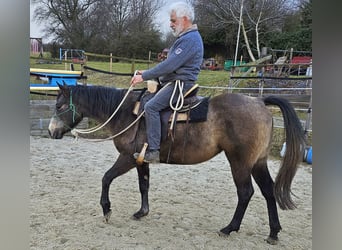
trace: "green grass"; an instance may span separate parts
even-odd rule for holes
[[[128,88],[130,81],[130,76],[120,76],[109,74],[100,73],[93,71],[89,70],[85,70],[84,75],[88,76],[87,77],[86,81],[82,80],[85,83],[89,84],[123,88]],[[112,69],[110,69],[110,62],[88,61],[86,63],[87,66],[106,71],[121,73],[133,73],[137,69],[145,70],[154,66],[156,64],[149,64],[136,63],[136,64],[121,62],[112,62]],[[229,79],[229,72],[224,70],[218,71],[201,70],[198,79],[197,83],[201,86],[227,86]],[[39,63],[39,60],[31,58],[30,61],[30,67],[33,68],[51,69],[62,70],[70,70],[70,63]],[[220,90],[201,90],[201,95],[215,95],[220,93]],[[82,70],[81,65],[79,64],[74,64],[74,70]]]

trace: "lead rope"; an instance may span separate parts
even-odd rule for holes
[[[116,109],[108,119],[101,125],[100,124],[92,128],[88,129],[77,129],[75,128],[71,130],[71,134],[75,137],[75,142],[79,138],[79,134],[88,134],[93,133],[99,130],[109,123],[109,122],[115,115],[126,99],[128,95],[133,89],[134,87],[131,85],[127,91],[127,92]],[[96,142],[108,140],[112,139],[120,135],[125,132],[131,127],[141,118],[144,113],[144,110],[137,118],[137,119],[133,121],[130,125],[123,130],[116,134],[104,139],[87,139],[88,141],[92,141]],[[137,74],[138,70],[137,69],[134,73],[134,77]]]
[[[115,115],[125,100],[130,92],[134,87],[132,85],[128,90],[126,94],[120,103],[117,108],[113,113],[107,120],[106,122],[99,126],[98,124],[96,127],[88,129],[78,129],[74,128],[72,133],[74,133],[87,134],[95,132],[102,128],[106,125],[108,124],[108,123]]]
[[[176,117],[176,113],[181,109],[184,103],[184,99],[183,92],[184,82],[179,81],[181,80],[176,80],[173,92],[170,98],[170,102],[169,104],[171,108],[174,112],[173,111],[170,127],[168,131],[168,136],[170,136],[171,140],[171,144],[170,144],[167,157],[167,161],[165,162],[169,162],[170,157],[171,153],[172,146],[174,141],[173,133],[172,133]],[[175,107],[173,104],[173,100],[175,96],[177,89],[179,90],[179,94]]]
[[[174,126],[174,122],[176,117],[176,112],[180,110],[183,106],[184,102],[184,98],[183,93],[184,82],[180,81],[181,80],[176,80],[174,89],[170,99],[170,106],[173,111],[173,113],[171,123],[169,130],[169,135],[172,135],[172,131]],[[178,88],[179,94],[179,95],[177,100],[175,106],[173,104],[173,100],[175,96],[177,90]]]
[[[88,134],[93,133],[104,127],[104,126],[108,124],[108,123],[115,115],[126,99],[128,95],[133,89],[135,87],[131,86],[130,87],[124,97],[121,101],[117,108],[116,109],[108,119],[101,125],[100,124],[92,128],[88,129],[77,129],[75,128],[71,130],[71,132],[74,136],[78,136],[78,134]],[[134,76],[136,75],[137,71],[137,69],[134,74]]]
[[[101,142],[113,139],[122,134],[132,127],[134,124],[138,122],[140,118],[144,115],[145,111],[142,111],[140,115],[129,125],[124,129],[118,133],[109,137],[102,139],[93,139],[81,138],[87,141],[94,142]],[[77,141],[80,136],[77,133],[72,135],[76,136],[75,137],[75,141]]]

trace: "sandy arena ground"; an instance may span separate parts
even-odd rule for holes
[[[111,141],[97,143],[80,140],[75,143],[72,137],[66,137],[61,140],[56,140],[40,137],[31,137],[30,196],[30,249],[92,250],[133,249],[254,249],[312,249],[312,166],[303,163],[298,170],[293,183],[292,190],[295,195],[294,200],[299,208],[289,211],[279,210],[280,221],[283,229],[279,234],[279,242],[277,246],[268,245],[264,239],[268,237],[269,230],[266,203],[255,183],[254,184],[255,191],[241,225],[239,232],[233,233],[228,237],[221,237],[216,233],[229,223],[235,210],[237,200],[236,189],[232,179],[229,166],[223,153],[211,160],[201,164],[188,166],[159,164],[150,166],[150,214],[140,220],[132,220],[132,216],[140,207],[140,193],[138,187],[137,173],[134,169],[113,181],[110,191],[110,198],[112,205],[112,216],[108,224],[103,223],[102,210],[99,203],[101,191],[101,180],[104,174],[113,164],[118,154]],[[278,171],[279,160],[269,160],[269,167],[273,178]]]

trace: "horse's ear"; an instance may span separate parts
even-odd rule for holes
[[[56,82],[60,90],[62,90],[63,86],[64,85],[62,85],[58,82]]]
[[[67,87],[67,85],[63,79],[62,82],[63,80],[63,85],[61,85],[58,81],[56,82],[59,88],[62,89],[65,87]]]
[[[69,93],[70,91],[68,86],[63,80],[63,85],[61,85],[61,84],[57,82],[57,84],[62,94],[67,97],[68,95],[69,97]]]

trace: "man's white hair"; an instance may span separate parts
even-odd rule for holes
[[[170,14],[174,11],[177,17],[182,17],[186,16],[191,22],[193,22],[195,17],[193,7],[188,4],[184,2],[175,2],[177,3],[172,3],[169,8],[169,12]]]

